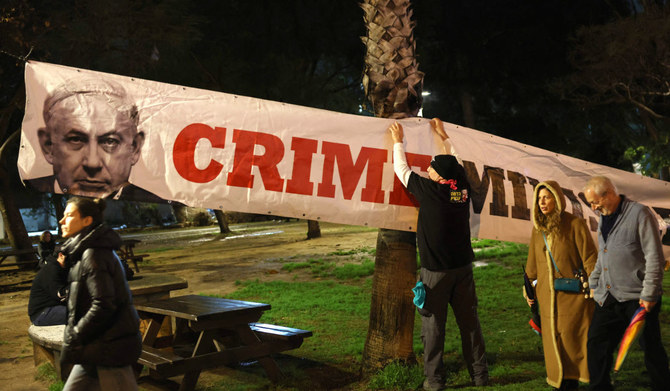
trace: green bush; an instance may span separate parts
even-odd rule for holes
[[[191,221],[194,226],[205,226],[212,225],[212,218],[208,211],[199,211],[197,212],[191,216]]]

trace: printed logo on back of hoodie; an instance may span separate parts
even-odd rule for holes
[[[468,198],[468,190],[466,189],[461,189],[459,190],[451,190],[450,193],[450,202],[453,203],[466,203]]]

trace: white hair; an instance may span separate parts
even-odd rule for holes
[[[614,194],[618,194],[617,188],[614,184],[608,177],[602,176],[592,176],[586,184],[583,189],[584,192],[589,189],[593,190],[593,192],[601,196],[611,190]]]

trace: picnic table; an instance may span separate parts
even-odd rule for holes
[[[160,300],[168,298],[173,290],[184,289],[188,287],[188,282],[184,279],[171,274],[163,273],[145,273],[140,276],[136,276],[128,282],[133,298],[134,305],[143,304],[153,300]],[[166,318],[163,323],[160,329],[159,336],[171,335],[173,328],[171,319]],[[141,318],[140,330],[143,334],[148,327],[150,322],[150,318]]]
[[[33,247],[28,249],[15,249],[11,248],[7,249],[0,249],[0,272],[9,272],[16,271],[22,269],[22,266],[28,266],[28,269],[33,269],[38,265],[37,257],[33,260],[27,261],[23,261],[19,259],[20,256],[28,254],[33,254],[37,255],[37,247]],[[17,259],[13,262],[4,263],[5,260],[10,257],[16,257]]]
[[[141,240],[135,239],[122,239],[122,246],[117,252],[120,258],[126,261],[129,261],[133,263],[136,272],[139,273],[138,262],[142,261],[150,255],[148,254],[135,254],[134,249],[137,244],[141,243]]]
[[[311,331],[290,328],[281,326],[256,323],[264,312],[272,307],[267,304],[195,295],[188,295],[135,305],[143,317],[152,319],[143,336],[143,351],[138,363],[148,367],[152,377],[167,378],[184,374],[179,390],[184,391],[194,389],[201,371],[221,366],[252,360],[258,360],[271,380],[276,381],[282,375],[278,365],[270,355],[274,353],[297,348],[302,344],[304,338],[312,335]],[[166,316],[175,319],[176,328],[174,333],[167,342],[158,338],[158,331]]]
[[[188,282],[182,278],[168,273],[144,273],[140,276],[136,276],[128,282],[133,298],[134,305],[145,303],[149,301],[161,300],[170,297],[170,292],[174,290],[183,289],[188,287]]]
[[[55,369],[59,379],[66,379],[72,366],[60,367],[60,354],[62,347],[64,326],[31,326],[29,330],[29,335],[33,343],[33,355],[36,368],[43,362],[49,360]],[[128,282],[133,298],[134,303],[145,303],[151,300],[160,300],[170,297],[171,291],[188,287],[187,281],[179,277],[164,273],[145,274]],[[158,337],[172,335],[172,326],[168,318],[159,329]],[[143,333],[148,327],[151,319],[141,319],[140,329]]]

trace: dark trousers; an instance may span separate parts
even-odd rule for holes
[[[613,355],[634,313],[640,307],[638,300],[622,302],[614,300],[608,300],[602,307],[596,303],[593,319],[589,330],[587,346],[588,354],[587,358],[590,375],[590,390],[613,390],[610,377],[610,372],[612,368]],[[670,371],[668,367],[668,357],[662,344],[659,323],[659,314],[661,306],[660,298],[652,310],[647,314],[645,324],[638,340],[644,354],[645,364],[652,381],[652,389],[658,391],[670,391]]]
[[[67,324],[67,307],[64,305],[57,305],[52,307],[48,307],[42,310],[32,321],[33,325],[39,326],[63,325]]]
[[[445,339],[445,328],[447,317],[448,306],[451,305],[461,335],[462,351],[468,370],[473,381],[477,384],[482,384],[488,382],[488,366],[485,353],[485,345],[477,311],[477,299],[471,263],[461,268],[443,271],[431,271],[421,267],[420,277],[426,288],[426,301],[422,318],[422,327],[421,336],[424,347],[424,372],[430,384],[436,386],[444,386],[445,378],[445,367],[442,359]]]

